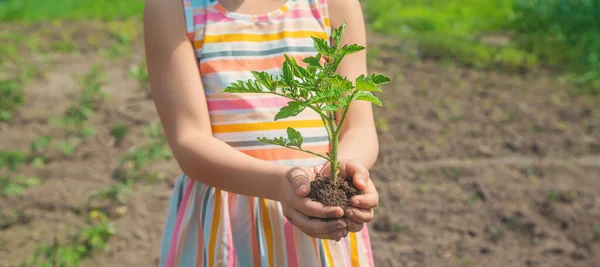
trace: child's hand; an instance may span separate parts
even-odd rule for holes
[[[339,240],[348,234],[347,224],[343,217],[344,211],[338,207],[325,207],[321,204],[306,197],[310,190],[310,181],[315,178],[315,174],[312,170],[302,167],[297,167],[290,170],[279,189],[281,193],[280,200],[284,216],[293,224],[306,234],[315,238]],[[323,221],[317,218],[340,218],[335,220]]]
[[[374,215],[373,209],[377,206],[379,200],[377,191],[370,177],[368,170],[361,163],[354,161],[342,161],[340,164],[340,177],[352,176],[354,184],[357,188],[363,191],[363,195],[358,195],[353,197],[350,202],[350,206],[345,209],[344,214],[347,224],[347,229],[352,232],[358,232],[363,229],[364,224],[369,222],[373,219]],[[326,171],[330,168],[326,165],[324,171]]]

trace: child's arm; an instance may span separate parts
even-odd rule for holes
[[[379,148],[378,141],[373,115],[372,103],[365,101],[353,101],[346,115],[346,119],[340,133],[339,154],[340,161],[349,160],[356,161],[368,169],[374,165],[377,158]],[[328,0],[332,28],[337,28],[345,21],[347,25],[341,41],[341,45],[348,44],[357,44],[366,47],[366,33],[364,20],[360,2],[357,0]],[[345,76],[352,81],[362,74],[367,74],[367,68],[366,49],[351,55],[346,56],[338,68],[338,72],[341,76]],[[336,116],[339,122],[341,115],[339,112]]]
[[[320,204],[301,197],[296,197],[297,193],[308,194],[308,188],[301,189],[299,185],[308,185],[308,178],[312,173],[304,173],[300,170],[270,163],[244,154],[212,136],[206,100],[192,46],[185,32],[182,1],[147,0],[144,17],[144,37],[148,70],[153,98],[170,146],[176,159],[184,173],[190,177],[209,185],[232,193],[276,200],[290,206],[306,215],[325,218],[340,217],[342,210],[338,208],[324,208]],[[328,227],[335,227],[336,220],[321,225],[319,220],[314,220],[310,226],[313,231],[320,231]]]
[[[348,219],[348,230],[355,232],[361,230],[364,224],[373,219],[373,209],[378,203],[378,194],[374,185],[369,176],[368,170],[374,165],[377,158],[379,149],[378,140],[373,115],[372,103],[365,101],[353,101],[346,115],[345,121],[340,134],[339,157],[343,168],[348,170],[345,174],[353,176],[354,184],[364,191],[363,195],[353,197],[350,208],[347,208],[345,215]],[[356,44],[366,47],[366,31],[362,8],[358,0],[328,0],[332,28],[338,28],[345,20],[346,28],[340,44]],[[353,80],[362,74],[367,74],[367,68],[366,49],[344,58],[338,69],[339,74]],[[341,114],[337,113],[337,119],[341,118]]]

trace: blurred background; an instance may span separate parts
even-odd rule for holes
[[[544,266],[600,267],[600,0],[363,0],[363,6],[368,25],[369,72],[383,72],[394,80],[384,88],[384,106],[375,110],[381,145],[379,161],[371,173],[381,197],[375,220],[370,225],[376,266]],[[144,2],[137,0],[0,0],[0,266],[156,266],[163,224],[174,179],[179,172],[166,143],[148,89],[148,80],[144,59],[141,18]]]

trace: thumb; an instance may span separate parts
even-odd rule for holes
[[[293,168],[288,176],[288,180],[291,184],[298,197],[306,197],[310,191],[310,184],[309,173],[307,170],[300,168]]]

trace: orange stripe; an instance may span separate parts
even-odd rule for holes
[[[325,25],[328,27],[331,25],[330,22],[329,18],[325,18],[324,21]]]
[[[235,124],[223,125],[213,125],[212,128],[213,133],[245,132],[252,131],[278,130],[285,129],[289,127],[296,128],[296,129],[301,128],[324,127],[322,120],[299,120],[295,121],[278,121],[258,123]]]
[[[273,235],[273,231],[271,223],[269,216],[268,204],[267,199],[262,199],[262,210],[263,208],[262,217],[263,227],[265,236],[265,240],[267,244],[267,249],[269,266],[274,266],[273,239],[272,241]]]
[[[351,232],[349,235],[350,241],[351,263],[351,265],[352,267],[356,267],[360,266],[359,262],[359,258],[357,242],[357,237],[355,232]]]
[[[314,158],[315,156],[305,152],[299,151],[284,147],[278,147],[276,148],[261,149],[251,150],[240,150],[241,152],[246,154],[255,158],[266,160],[280,160],[301,159]],[[323,155],[329,151],[329,145],[311,146],[303,147],[304,150],[306,150]]]
[[[216,239],[219,226],[220,222],[220,218],[221,212],[220,214],[221,198],[221,190],[217,189],[215,189],[215,199],[214,216],[211,229],[211,234],[209,246],[208,261],[208,265],[210,266],[214,266],[215,255],[214,252],[216,245]]]
[[[329,246],[329,242],[326,240],[321,240],[322,244],[323,242],[325,252],[326,254],[327,262],[327,266],[334,266],[333,264],[333,260]]]
[[[217,2],[214,6],[215,9],[220,12],[224,14],[228,13],[227,9],[224,8],[220,3],[221,2]]]
[[[201,48],[203,44],[212,43],[235,42],[263,42],[279,40],[287,38],[309,38],[313,36],[320,38],[328,38],[327,33],[323,32],[315,31],[283,31],[278,33],[262,34],[246,34],[236,33],[217,35],[204,35],[204,41],[199,40],[194,42],[195,48]]]
[[[246,71],[250,70],[261,71],[270,69],[281,68],[285,60],[285,56],[281,55],[282,56],[276,56],[257,59],[246,59],[242,58],[225,60],[213,60],[206,62],[200,64],[200,69],[202,74],[207,74],[226,71]],[[291,57],[295,58],[299,65],[305,64],[302,60],[306,57],[304,56],[296,55]]]

